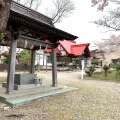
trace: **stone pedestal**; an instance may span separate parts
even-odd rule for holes
[[[35,79],[37,75],[35,74],[30,73],[27,73],[23,74],[15,74],[14,85],[14,90],[19,90],[24,89],[35,88],[36,87],[43,86],[43,82],[42,84],[37,84],[37,86],[35,84],[35,80],[33,79]],[[7,83],[6,82],[2,84],[3,85],[1,86],[6,88],[7,87]]]
[[[35,79],[37,75],[36,74],[26,73],[24,74],[15,74],[14,84],[21,85],[29,84],[33,84],[34,83],[34,79]]]

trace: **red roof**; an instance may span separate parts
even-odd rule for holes
[[[67,52],[67,54],[74,56],[82,56],[80,55],[84,54],[84,51],[86,53],[88,57],[91,57],[92,56],[88,47],[89,45],[89,43],[83,44],[76,44],[76,42],[71,40],[65,40],[63,41],[59,41],[60,46]],[[52,52],[52,49],[46,49],[45,52],[50,53]],[[56,54],[61,54],[60,50],[57,48],[56,49]]]
[[[65,40],[63,41],[59,41],[59,43],[68,54],[75,56],[81,56],[84,52],[85,48],[86,50],[89,58],[90,56],[91,58],[91,54],[88,47],[89,45],[89,43],[83,44],[76,44],[76,42],[73,42]]]
[[[81,56],[83,53],[86,47],[86,45],[81,46],[83,45],[72,45],[71,48],[71,53],[75,55],[76,56]]]
[[[76,43],[65,40],[63,41],[59,41],[59,43],[68,54],[71,54],[71,45],[76,45]]]
[[[50,53],[52,53],[52,49],[45,49],[45,52]],[[56,54],[61,54],[60,50],[57,48],[56,49]]]

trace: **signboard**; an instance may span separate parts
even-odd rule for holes
[[[83,69],[84,69],[84,60],[81,60],[81,64]]]

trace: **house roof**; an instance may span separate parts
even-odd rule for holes
[[[69,55],[77,56],[81,56],[83,54],[87,54],[88,57],[91,57],[91,54],[89,48],[88,49],[89,43],[83,44],[77,44],[74,42],[69,41],[68,39],[68,41],[66,40],[63,41],[59,41],[59,43],[63,48]]]
[[[91,50],[91,53],[104,53],[105,51],[97,49],[93,50]]]
[[[99,59],[103,58],[103,56],[102,56],[96,56],[92,58]]]
[[[83,54],[86,47],[86,45],[72,45],[71,48],[71,53],[75,55],[76,56],[81,56]]]
[[[72,45],[76,45],[77,44],[73,42],[72,43],[70,39],[69,41],[66,40],[62,41],[59,41],[59,43],[68,54],[71,54],[71,47]]]

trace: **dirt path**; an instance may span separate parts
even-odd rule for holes
[[[120,120],[120,83],[109,82],[90,80],[81,80],[80,77],[81,72],[79,71],[69,71],[67,72],[58,72],[58,84],[61,85],[67,86],[71,86],[79,88],[78,90],[73,91],[63,94],[60,95],[42,99],[33,103],[16,108],[11,108],[5,111],[3,109],[4,104],[0,103],[0,119],[3,120],[9,119],[10,120],[18,119],[25,120]],[[51,71],[45,72],[46,71],[42,71],[36,74],[42,78],[44,83],[47,84],[51,84],[52,78]],[[12,116],[10,118],[9,114],[10,115]]]

